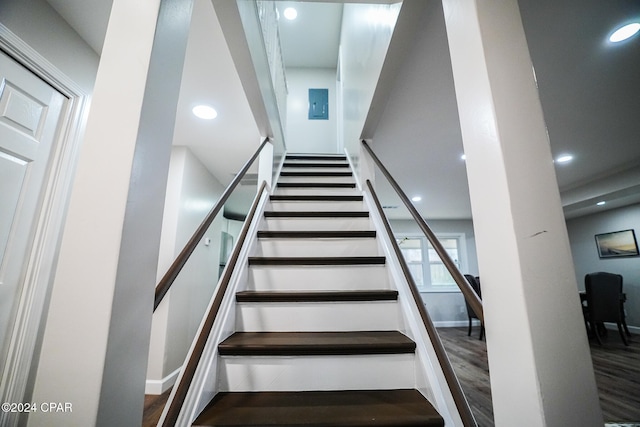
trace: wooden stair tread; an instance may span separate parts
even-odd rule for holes
[[[356,218],[369,217],[369,211],[264,211],[264,217],[284,217],[325,218]]]
[[[311,426],[317,427],[370,426],[444,426],[444,420],[427,400],[416,390],[399,390],[311,391],[287,392],[254,392],[218,393],[193,423],[194,426]]]
[[[279,182],[276,187],[285,188],[355,188],[357,184],[353,183],[331,182]]]
[[[312,291],[308,292],[292,291],[243,291],[236,293],[236,302],[331,302],[354,301],[392,301],[397,300],[398,294],[397,290],[390,290],[382,289],[380,290],[361,290],[339,291]]]
[[[351,256],[349,257],[249,257],[249,265],[328,265],[378,265],[385,264],[385,256]]]
[[[286,156],[286,160],[336,160],[347,161],[346,156],[342,155],[318,155],[296,154],[290,154]]]
[[[262,239],[267,238],[276,238],[295,239],[300,238],[304,239],[323,238],[376,238],[376,231],[374,230],[304,230],[299,231],[291,230],[282,231],[272,230],[259,230],[257,233],[257,237]]]
[[[271,201],[337,201],[341,202],[352,201],[363,201],[363,195],[271,195],[270,198]]]
[[[414,353],[416,345],[410,338],[397,331],[352,331],[326,332],[236,332],[219,344],[218,351],[221,356],[305,356],[328,355],[394,354]]]

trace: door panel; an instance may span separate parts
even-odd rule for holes
[[[39,217],[41,204],[54,151],[57,134],[63,120],[66,98],[38,77],[0,51],[0,343],[2,350],[0,362],[4,362],[8,337],[12,330],[20,294],[25,278],[25,274]]]

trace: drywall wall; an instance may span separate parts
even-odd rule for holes
[[[220,252],[221,232],[226,222],[220,214],[213,223],[181,272],[174,285],[154,315],[152,334],[152,342],[147,373],[147,382],[162,382],[164,389],[171,385],[169,376],[181,366],[218,280],[218,268]],[[175,146],[172,151],[163,222],[163,227],[158,272],[158,279],[163,275],[223,192],[224,188],[208,171],[189,149],[183,146]]]
[[[594,235],[598,234],[630,229],[635,230],[637,239],[640,232],[640,203],[630,206],[607,211],[600,213],[568,220],[567,226],[579,290],[584,290],[584,276],[589,273],[602,271],[620,274],[624,277],[623,288],[628,298],[625,306],[627,317],[627,324],[631,326],[640,327],[640,257],[599,258]]]
[[[75,82],[88,94],[92,92],[98,65],[99,57],[61,17],[45,0],[1,0],[0,5],[0,23],[6,27]]]
[[[286,136],[288,152],[293,153],[338,153],[337,140],[336,86],[336,70],[328,68],[289,68],[286,70],[288,87],[287,108],[287,121]],[[329,97],[329,112],[327,120],[312,120],[308,118],[308,92],[310,88],[328,89]]]
[[[400,4],[388,5],[344,4],[342,31],[340,45],[340,78],[342,87],[343,111],[343,131],[344,145],[352,156],[357,155],[359,148],[359,140],[389,44],[397,16],[400,9]]]
[[[423,12],[413,39],[406,47],[408,53],[399,69],[371,142],[371,147],[409,196],[420,195],[423,199],[418,208],[430,218],[471,218],[471,211],[465,167],[465,162],[460,159],[463,149],[451,65],[442,9],[435,3],[431,3]],[[408,175],[407,171],[429,171]],[[436,105],[428,101],[438,99]],[[438,177],[428,181],[427,176]],[[446,187],[439,183],[446,182]]]

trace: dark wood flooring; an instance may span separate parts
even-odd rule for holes
[[[605,422],[640,422],[640,335],[634,334],[628,347],[625,347],[616,331],[609,331],[607,339],[601,348],[595,341],[591,341],[591,353]],[[473,336],[468,337],[466,328],[439,328],[439,333],[478,423],[479,427],[489,427],[494,426],[486,347],[486,342],[478,340],[478,327],[474,328]],[[143,427],[155,427],[170,392],[158,396],[146,396]]]
[[[633,335],[627,348],[616,331],[608,331],[608,336],[601,348],[593,339],[590,344],[592,359],[604,418],[605,422],[640,422],[640,335]],[[478,423],[479,427],[487,427],[494,426],[486,347],[486,342],[478,340],[479,329],[475,326],[471,337],[467,337],[467,327],[463,328],[439,328],[438,331]]]
[[[161,395],[145,395],[144,406],[144,412],[142,424],[142,427],[156,427],[169,396],[172,389],[170,389]]]

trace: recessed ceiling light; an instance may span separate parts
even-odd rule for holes
[[[556,158],[556,162],[561,163],[567,163],[574,159],[572,155],[564,154],[566,155],[560,155],[560,156]]]
[[[417,202],[421,201],[422,199],[422,197],[420,196],[414,196],[413,198],[412,196],[412,201]]]
[[[462,154],[460,158],[462,159],[460,160],[464,160],[462,161],[466,160],[466,154]]]
[[[284,11],[283,13],[286,19],[287,18],[288,20],[292,20],[296,19],[297,15],[297,11],[295,8],[291,7],[287,7]]]
[[[192,110],[193,114],[199,118],[209,120],[213,119],[217,117],[217,111],[213,108],[211,106],[205,105],[197,105],[199,106],[195,106]]]
[[[602,206],[606,204],[606,202],[604,201],[600,201],[595,204],[598,206]]]
[[[640,23],[631,23],[623,26],[613,32],[609,38],[609,41],[614,43],[623,41],[631,37],[637,33],[640,29]]]

